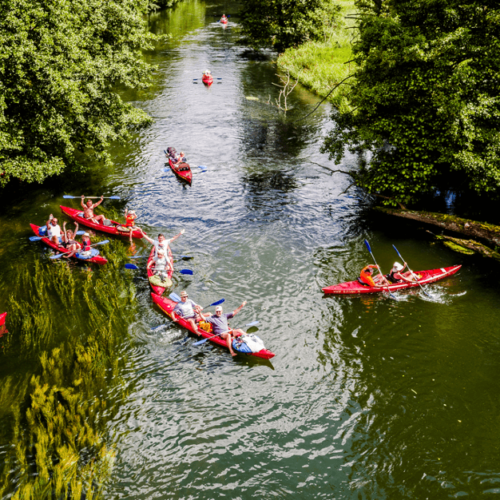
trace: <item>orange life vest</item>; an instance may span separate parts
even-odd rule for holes
[[[360,280],[364,283],[369,286],[375,287],[377,286],[372,278],[369,270],[373,268],[375,268],[375,266],[371,265],[369,265],[362,269],[360,273]]]
[[[131,214],[133,215],[127,215],[126,218],[126,222],[125,226],[128,227],[132,227],[136,224],[134,222],[137,217],[136,216],[136,215]]]

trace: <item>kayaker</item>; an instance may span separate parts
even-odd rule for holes
[[[72,257],[81,246],[78,242],[74,239],[79,226],[78,223],[75,223],[75,228],[74,232],[70,230],[66,230],[66,222],[64,222],[63,227],[63,237],[62,235],[63,240],[61,244],[66,249],[70,252],[63,255],[64,258],[68,258]]]
[[[402,272],[407,266],[406,261],[403,266],[399,262],[395,262],[390,272],[386,277],[389,282],[393,283],[399,283],[403,281],[411,283],[414,283],[418,281],[417,277],[415,275],[410,277],[405,276]]]
[[[101,215],[95,216],[93,210],[103,202],[104,197],[102,195],[100,200],[95,204],[89,199],[85,205],[84,202],[85,196],[83,194],[81,197],[81,205],[83,209],[84,214],[84,218],[96,223],[104,224],[105,216]]]
[[[49,218],[46,224],[47,226],[47,236],[50,240],[52,242],[58,245],[60,245],[61,232],[61,228],[58,224],[58,219],[54,218],[52,214],[50,214]]]
[[[172,317],[173,321],[178,322],[181,317],[190,323],[194,331],[199,336],[201,336],[201,332],[199,332],[196,324],[196,320],[201,318],[205,319],[205,317],[202,313],[203,308],[192,300],[188,299],[188,294],[185,290],[180,293],[181,301],[175,307],[172,312]],[[208,312],[206,316],[211,316]]]
[[[372,277],[374,269],[378,269],[378,267],[374,265],[369,265],[362,269],[360,275],[359,280],[362,284],[373,287],[379,287],[382,285],[386,286],[390,285],[389,281],[381,274],[377,275],[376,277]]]
[[[80,250],[79,255],[82,257],[91,257],[92,253],[91,243],[90,236],[88,232],[85,232],[82,237],[81,252]]]
[[[125,225],[121,225],[117,226],[116,227],[118,231],[127,232],[129,232],[129,237],[131,244],[132,242],[133,233],[134,231],[135,227],[135,221],[137,218],[137,216],[134,210],[128,211],[128,208],[126,208],[125,213],[125,217],[126,221]]]
[[[222,23],[223,22],[227,22],[228,19],[224,13],[221,18]]]
[[[158,249],[156,257],[155,257],[148,263],[147,268],[149,269],[154,266],[153,273],[159,276],[163,282],[168,278],[168,272],[172,267],[170,261],[166,255],[166,252],[162,249]]]
[[[142,229],[138,228],[139,231],[141,231],[143,237],[152,244],[155,248],[155,255],[158,255],[158,251],[161,249],[163,250],[166,257],[170,262],[169,255],[169,244],[176,240],[179,237],[185,233],[185,230],[183,229],[175,236],[167,240],[164,235],[160,233],[157,240],[154,240],[144,233]]]
[[[243,335],[245,332],[240,329],[229,329],[228,320],[234,317],[247,303],[245,300],[240,306],[231,313],[223,314],[223,310],[222,306],[217,306],[215,309],[215,315],[205,317],[199,316],[199,320],[204,320],[212,325],[213,335],[219,335],[222,339],[226,340],[227,345],[230,352],[233,357],[237,355],[232,348],[232,342],[233,336]]]

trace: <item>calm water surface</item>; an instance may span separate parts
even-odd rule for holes
[[[41,223],[62,204],[77,206],[78,200],[63,200],[62,194],[120,194],[124,202],[105,202],[105,208],[134,208],[145,231],[172,236],[185,227],[186,233],[172,245],[173,255],[190,254],[195,259],[176,265],[193,269],[194,277],[176,277],[175,291],[187,290],[193,300],[206,305],[224,296],[226,313],[247,300],[248,304],[233,322],[234,327],[259,319],[259,334],[276,356],[270,364],[238,357],[214,346],[193,347],[194,339],[168,321],[152,303],[143,260],[134,280],[140,312],[132,323],[123,377],[129,394],[108,426],[118,456],[104,498],[331,498],[342,499],[491,497],[500,494],[500,337],[499,286],[488,263],[457,254],[431,242],[419,227],[373,217],[361,192],[347,190],[349,177],[325,171],[306,160],[334,166],[317,151],[330,125],[325,105],[307,120],[299,121],[319,100],[298,86],[289,100],[293,108],[285,118],[265,102],[277,96],[275,66],[270,60],[255,60],[236,44],[235,16],[226,30],[215,21],[223,6],[187,0],[172,11],[151,16],[152,30],[173,35],[171,41],[145,56],[158,67],[154,86],[146,92],[123,94],[156,118],[155,124],[112,150],[116,166],[110,170],[95,169],[86,183],[51,189],[50,184],[2,209],[0,240],[1,312],[5,307],[17,261],[32,257],[47,259],[40,245],[28,243],[29,222]],[[395,244],[415,270],[463,264],[459,274],[432,286],[432,301],[415,290],[400,293],[398,302],[384,296],[324,298],[321,287],[352,279],[371,260],[362,242],[367,237],[382,268],[388,270],[396,256],[391,245]],[[169,145],[185,151],[191,166],[206,165],[209,172],[195,176],[192,187],[183,186],[170,172],[164,174],[165,161],[162,151]],[[208,88],[192,83],[207,67],[221,81]],[[30,366],[14,366],[15,360],[0,369],[0,376],[30,374]],[[349,156],[339,168],[356,168],[357,158]],[[148,246],[140,241],[136,252],[147,254]],[[9,437],[1,435],[0,459]],[[1,417],[8,415],[8,402],[2,402]],[[150,327],[165,323],[165,329],[152,333]],[[226,13],[237,10],[225,3]]]

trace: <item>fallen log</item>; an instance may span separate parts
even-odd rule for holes
[[[375,207],[375,210],[383,213],[417,221],[437,226],[449,231],[464,234],[470,237],[482,239],[500,247],[500,226],[466,219],[451,215],[422,211],[403,210],[383,207]]]
[[[436,239],[441,240],[447,240],[442,242],[451,249],[455,251],[469,255],[471,255],[475,253],[479,253],[487,257],[493,258],[500,261],[500,253],[496,252],[485,245],[473,240],[468,240],[457,238],[452,237],[444,235],[436,235],[430,231],[426,231],[430,234],[433,235]]]

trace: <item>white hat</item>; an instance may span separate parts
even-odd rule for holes
[[[218,312],[216,311],[221,311],[223,310],[222,306],[218,305],[220,306],[216,306],[215,311]]]
[[[393,266],[393,269],[397,270],[395,271],[400,271],[404,268],[403,265],[398,262],[395,262]]]
[[[82,235],[85,236],[90,237],[89,233],[87,232],[86,232]]]

